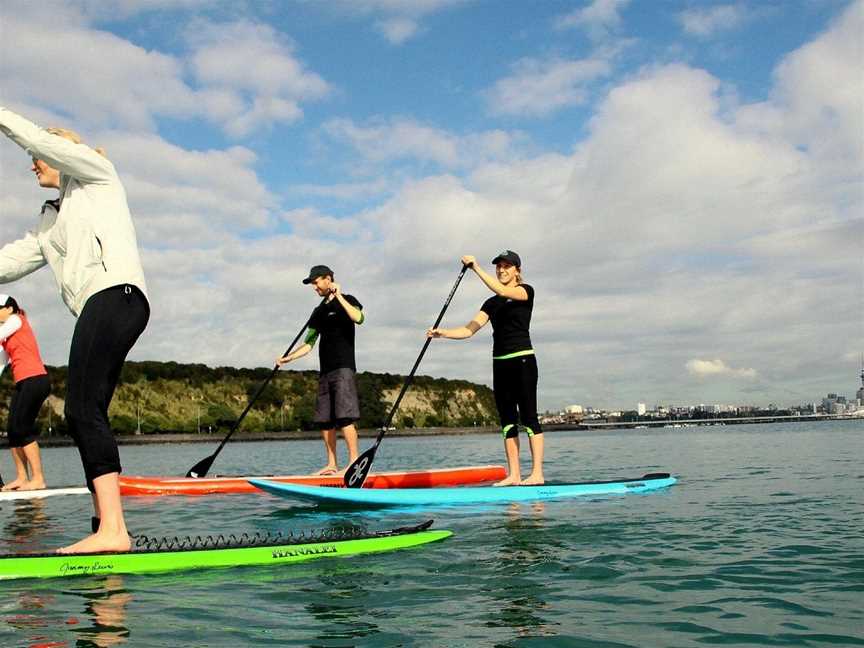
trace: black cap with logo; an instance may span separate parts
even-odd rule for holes
[[[329,276],[333,277],[334,273],[328,266],[324,265],[314,265],[310,270],[308,277],[302,280],[302,284],[309,284],[317,278],[320,277]]]
[[[505,250],[497,255],[492,261],[492,265],[497,265],[497,262],[504,261],[518,268],[521,268],[521,260],[518,254],[511,250]]]

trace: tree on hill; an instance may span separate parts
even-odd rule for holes
[[[202,364],[185,364],[174,362],[130,361],[125,363],[109,414],[114,432],[125,434],[164,432],[193,432],[211,429],[224,431],[231,427],[271,370],[266,368],[208,367]],[[237,433],[247,431],[312,429],[318,382],[318,372],[285,370],[278,373],[263,390]],[[435,413],[428,415],[404,411],[397,413],[395,424],[407,427],[452,425],[494,418],[494,400],[489,387],[465,382],[418,376],[411,387],[411,392],[419,392],[421,400],[434,404]],[[357,376],[361,413],[358,427],[375,429],[382,425],[390,407],[383,394],[402,387],[404,376],[361,372]],[[53,435],[66,434],[66,425],[62,413],[67,381],[67,368],[48,366],[51,385],[52,402],[42,407],[37,423],[43,434],[47,434],[49,426]],[[0,425],[5,426],[14,385],[9,371],[0,377]],[[452,397],[457,393],[474,396],[460,401]]]

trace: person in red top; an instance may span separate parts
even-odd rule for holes
[[[20,309],[15,299],[0,293],[0,374],[7,364],[11,364],[15,389],[10,404],[8,422],[8,439],[17,474],[15,480],[3,486],[1,490],[38,490],[46,487],[43,473],[35,423],[40,409],[50,392],[50,382],[39,351],[35,336],[24,311]]]

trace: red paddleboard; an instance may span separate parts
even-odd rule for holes
[[[125,496],[150,495],[196,495],[250,493],[261,493],[262,491],[249,484],[248,479],[265,479],[271,482],[289,483],[316,486],[343,486],[343,477],[336,475],[317,476],[311,475],[264,476],[223,476],[198,478],[146,476],[120,476],[121,494]],[[500,480],[506,477],[505,467],[498,465],[486,465],[426,470],[370,473],[363,487],[371,488],[419,488],[475,484]]]

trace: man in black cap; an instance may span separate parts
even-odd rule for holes
[[[336,429],[341,430],[349,452],[348,466],[358,457],[357,433],[354,423],[360,416],[355,374],[356,370],[354,345],[355,339],[355,325],[363,324],[364,316],[362,306],[356,298],[342,293],[340,285],[334,282],[334,272],[326,265],[317,265],[312,267],[307,278],[303,279],[304,284],[311,285],[320,297],[328,296],[327,301],[316,309],[310,318],[308,332],[303,345],[291,353],[277,360],[280,366],[306,355],[311,351],[320,336],[322,342],[319,349],[320,371],[318,397],[314,421],[322,426],[322,434],[327,452],[327,464],[315,474],[322,475],[338,473],[336,446]]]

